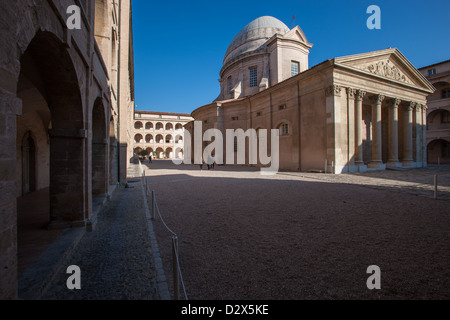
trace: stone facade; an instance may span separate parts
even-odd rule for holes
[[[150,111],[135,111],[133,138],[134,136],[134,159],[137,160],[140,152],[144,150],[155,159],[174,159],[176,158],[183,159],[184,143],[184,125],[193,120],[189,114],[179,113],[149,112]]]
[[[210,128],[222,130],[224,138],[226,129],[268,129],[280,129],[279,140],[280,169],[305,171],[316,170],[338,173],[385,169],[387,166],[396,167],[419,167],[426,166],[426,122],[427,96],[434,91],[433,87],[396,48],[377,51],[327,60],[320,64],[280,81],[269,79],[270,87],[247,96],[236,99],[218,100],[194,110],[191,117],[202,122],[203,132]],[[193,122],[185,126],[193,136]],[[271,149],[270,139],[266,137],[258,137],[267,140],[269,153]],[[287,56],[285,64],[291,63],[291,57]],[[247,147],[246,164],[250,163]],[[297,27],[285,34],[290,34],[292,30],[301,30]],[[223,154],[226,159],[226,151],[224,147]],[[255,56],[256,63],[260,57]]]
[[[89,224],[92,217],[92,197],[104,197],[114,189],[118,181],[125,183],[127,159],[132,153],[130,129],[133,117],[134,101],[131,18],[131,0],[90,1],[86,0],[75,1],[80,10],[80,29],[69,29],[67,22],[72,13],[67,13],[73,1],[36,0],[2,1],[0,5],[1,28],[0,35],[0,129],[0,299],[17,299],[17,255],[18,219],[17,204],[24,194],[49,188],[49,228],[81,227]]]
[[[450,164],[450,60],[449,60],[418,69],[430,82],[437,90],[428,97],[427,124],[427,148],[428,162],[434,164]]]

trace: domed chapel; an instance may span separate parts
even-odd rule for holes
[[[313,46],[299,26],[289,29],[282,21],[270,16],[263,16],[250,22],[234,37],[225,54],[220,72],[220,95],[212,102],[196,109],[190,114],[201,126],[202,133],[211,128],[221,129],[224,138],[223,157],[215,160],[226,164],[227,152],[237,153],[236,145],[233,150],[226,150],[226,129],[257,130],[266,129],[269,135],[272,129],[279,129],[279,169],[284,170],[304,171],[325,170],[332,173],[359,172],[370,170],[384,170],[389,167],[426,167],[426,97],[436,90],[399,50],[392,48],[330,59],[310,68],[308,61],[309,51]],[[237,155],[230,155],[236,160],[233,164],[264,166],[260,158],[252,156],[247,144],[244,163],[237,163]],[[194,161],[209,143],[204,142],[200,148],[195,148],[192,139],[186,156]],[[271,151],[271,138],[258,135],[258,139],[266,139],[268,155]],[[194,137],[194,120],[184,127]]]

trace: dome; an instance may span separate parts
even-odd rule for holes
[[[224,64],[229,60],[234,58],[243,53],[258,49],[267,40],[277,33],[283,35],[287,33],[290,29],[281,21],[271,16],[264,16],[254,20],[244,27],[235,37],[229,46],[225,55]]]

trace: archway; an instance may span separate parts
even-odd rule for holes
[[[164,151],[163,149],[159,147],[159,148],[156,149],[156,157],[159,159],[163,159],[164,157]]]
[[[438,139],[431,141],[427,146],[427,162],[430,164],[450,164],[450,142],[446,140],[442,139]]]
[[[23,195],[36,191],[36,149],[34,141],[31,135],[31,131],[28,131],[23,138],[22,141],[22,194]]]

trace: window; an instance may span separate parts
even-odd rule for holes
[[[446,111],[443,111],[441,114],[441,123],[450,123],[450,112]]]
[[[428,72],[428,76],[436,75],[436,69],[429,69]]]
[[[291,76],[295,76],[295,75],[299,74],[300,65],[299,62],[295,61],[291,61]]]
[[[232,117],[231,119],[233,120],[231,121],[236,121],[240,118],[236,116],[237,117]]]
[[[286,109],[286,105],[280,105],[279,108],[279,110],[282,110]]]
[[[249,71],[249,87],[257,87],[257,67],[251,67]]]
[[[442,99],[449,98],[450,98],[450,89],[446,89],[442,90]]]
[[[256,115],[256,117],[258,117],[262,115],[262,112],[257,112]]]
[[[232,78],[230,75],[228,78],[228,92],[231,93],[232,89]]]
[[[280,135],[283,136],[288,135],[289,133],[289,125],[285,123],[281,124],[279,128],[280,132]]]

